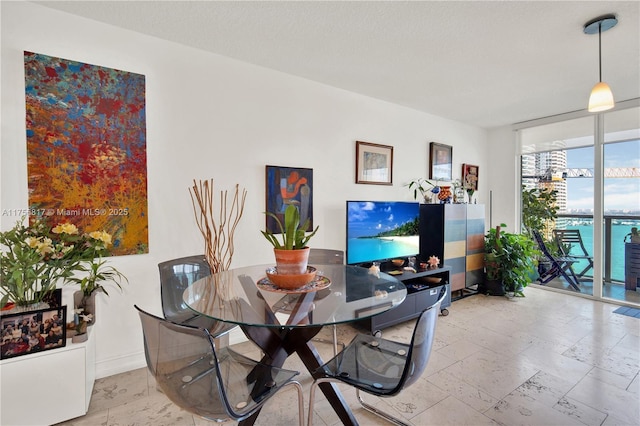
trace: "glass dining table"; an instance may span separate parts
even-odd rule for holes
[[[401,281],[389,275],[357,266],[345,265],[313,265],[318,269],[314,281],[300,289],[292,291],[277,288],[267,279],[266,270],[272,265],[257,265],[233,269],[205,277],[195,282],[184,291],[183,300],[189,308],[198,313],[226,323],[237,324],[248,338],[262,349],[264,355],[261,361],[269,365],[281,367],[290,355],[297,354],[311,374],[324,363],[311,340],[324,326],[358,321],[387,311],[401,304],[408,293]],[[322,383],[320,388],[344,425],[358,423],[336,386],[330,383]],[[258,413],[239,423],[245,425],[253,425],[257,417]]]

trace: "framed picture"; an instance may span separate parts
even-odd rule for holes
[[[393,147],[389,146],[365,142],[356,141],[356,183],[365,184],[392,185],[393,151]]]
[[[313,229],[313,169],[275,166],[266,165],[266,211],[270,212],[276,215],[284,225],[284,211],[289,204],[294,204],[299,208],[301,225],[309,218],[309,227],[305,230],[309,231]],[[266,229],[273,233],[280,233],[280,230],[274,218],[266,214]]]
[[[61,288],[57,288],[52,290],[48,293],[46,295],[43,299],[42,301],[48,304],[49,308],[53,308],[60,307],[62,304],[62,290]]]
[[[66,305],[52,308],[8,314],[0,317],[0,325],[2,336],[2,342],[0,350],[0,359],[11,358],[66,346]]]
[[[434,180],[451,181],[452,179],[452,147],[450,146],[434,142],[430,142],[430,155],[429,174],[429,178]]]
[[[468,190],[477,191],[478,189],[479,166],[468,164],[462,164],[462,183],[465,190],[470,191]]]

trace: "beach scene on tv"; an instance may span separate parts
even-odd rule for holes
[[[411,256],[419,253],[419,203],[406,202],[347,201],[347,263],[353,264]]]

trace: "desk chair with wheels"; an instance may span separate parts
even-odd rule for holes
[[[135,306],[139,313],[143,330],[145,354],[149,368],[162,392],[175,404],[188,412],[210,420],[223,421],[230,418],[237,421],[241,421],[252,415],[282,388],[290,385],[296,388],[298,395],[299,425],[303,425],[304,417],[302,386],[292,379],[300,372],[269,366],[240,355],[226,347],[218,349],[210,332],[206,329],[188,325],[177,324],[150,314]]]
[[[340,250],[315,248],[310,248],[308,263],[309,265],[332,264],[344,264],[344,252]],[[346,347],[344,343],[338,341],[337,334],[337,327],[334,323],[332,327],[332,342],[321,338],[314,338],[313,341],[332,344],[334,356],[338,353],[338,344],[343,348]]]
[[[210,268],[204,255],[194,255],[165,261],[158,264],[160,276],[162,309],[164,318],[176,323],[205,328],[216,338],[223,336],[237,326],[236,325],[217,321],[198,314],[187,307],[182,298],[184,290],[194,282],[211,274]]]
[[[416,322],[410,344],[383,339],[379,337],[363,334],[359,334],[336,356],[315,371],[312,375],[316,378],[311,386],[309,408],[308,425],[312,426],[315,391],[319,384],[325,382],[334,382],[347,384],[355,387],[359,403],[368,411],[398,425],[407,425],[403,421],[365,402],[361,396],[360,391],[381,397],[395,396],[416,381],[426,368],[431,352],[440,305],[446,296],[446,288],[443,287],[437,301],[422,312]]]
[[[580,272],[576,272],[576,276],[580,279],[589,271],[592,270],[594,265],[592,256],[588,252],[583,242],[581,235],[580,230],[576,229],[554,229],[553,233],[560,250],[563,256],[574,258],[578,261],[586,261],[586,265]]]

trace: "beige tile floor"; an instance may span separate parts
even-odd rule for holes
[[[612,313],[618,306],[528,286],[525,298],[513,299],[476,295],[453,302],[448,317],[439,316],[433,351],[427,370],[418,382],[398,396],[374,401],[377,406],[386,408],[415,426],[432,425],[640,425],[640,319]],[[154,381],[145,368],[96,380],[89,414],[63,424],[70,425],[204,425],[210,423],[180,410],[156,389]],[[298,421],[294,391],[287,390],[268,402],[256,422],[260,425],[294,425]],[[316,394],[314,425],[339,425],[339,420],[321,394]],[[387,423],[358,407],[352,389],[341,388],[361,425],[383,425]],[[413,324],[406,323],[384,330],[383,337],[398,340],[409,339]],[[357,328],[340,326],[339,339],[347,342]],[[305,390],[305,406],[308,406],[310,376],[304,373],[299,376]],[[327,360],[331,354],[331,346],[317,342],[316,347]],[[285,367],[305,370],[299,360],[292,356]],[[254,350],[249,344],[241,344],[238,349]]]

